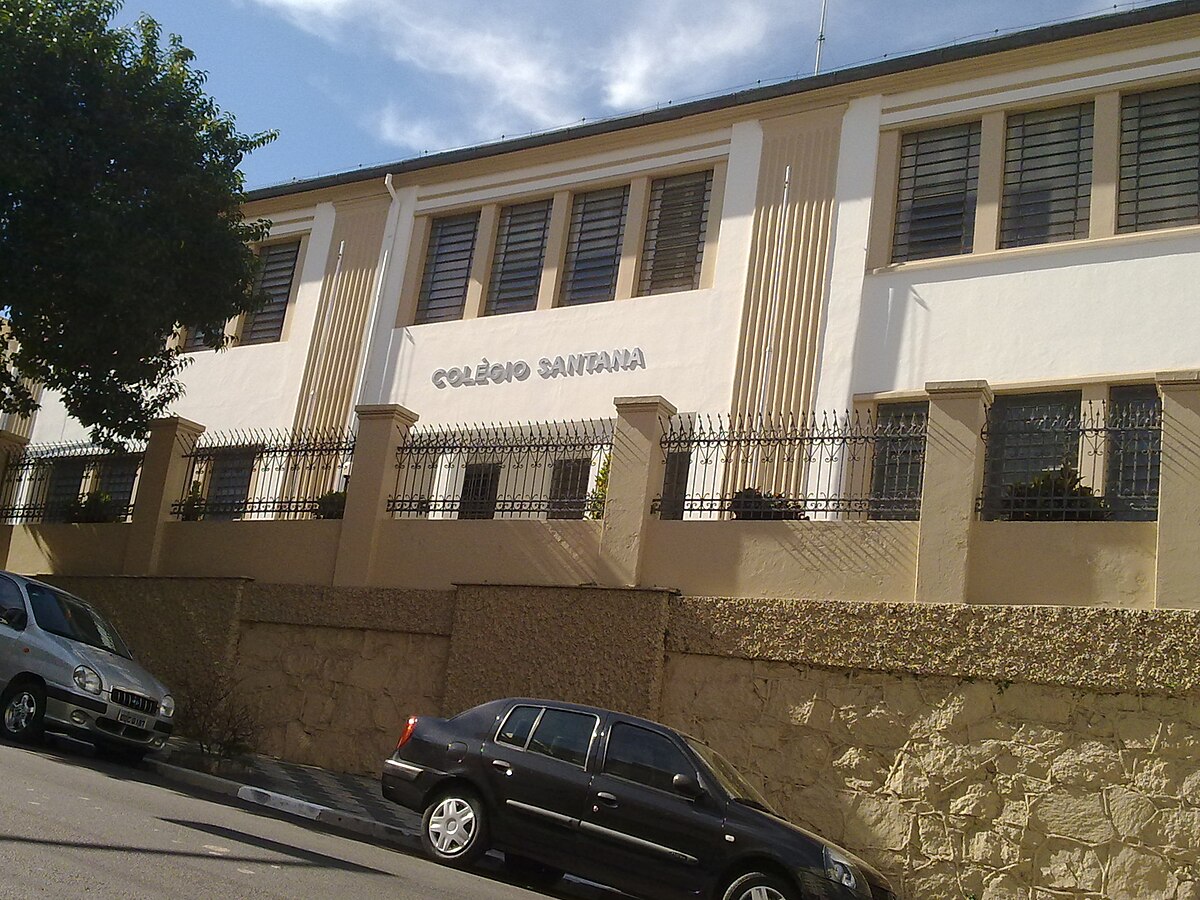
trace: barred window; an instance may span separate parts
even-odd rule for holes
[[[1129,232],[1200,223],[1200,83],[1128,95],[1122,97],[1120,175],[1117,232]]]
[[[639,281],[639,295],[645,295],[696,289],[699,285],[712,189],[713,169],[653,180],[651,187]]]
[[[579,194],[574,197],[565,260],[564,273],[559,304],[565,306],[608,301],[614,298],[623,241],[629,190],[627,186]]]
[[[285,318],[300,247],[300,241],[269,245],[262,247],[257,287],[267,298],[263,306],[255,312],[246,314],[241,331],[240,344],[254,344],[276,342],[281,340]]]
[[[577,458],[556,460],[553,465],[547,519],[582,519],[587,505],[587,490],[592,462],[590,456]]]
[[[1010,115],[1007,119],[1000,247],[1014,247],[1088,237],[1092,172],[1094,108],[1092,102],[1046,110]]]
[[[494,463],[475,463],[466,465],[464,479],[460,497],[458,519],[495,519],[501,465]]]
[[[691,451],[673,451],[666,454],[663,490],[659,510],[660,520],[682,520],[684,516],[688,481],[691,468]]]
[[[49,470],[43,519],[47,522],[64,522],[69,518],[71,510],[80,499],[82,491],[84,477],[89,461],[87,457],[63,457],[51,461]]]
[[[875,424],[875,449],[872,464],[872,491],[868,503],[868,518],[880,520],[917,520],[920,514],[925,454],[925,425],[928,414],[928,402],[879,404]]]
[[[973,247],[981,132],[981,122],[975,122],[909,133],[902,136],[897,204],[892,261],[897,262],[969,253]]]
[[[1081,429],[1081,391],[998,396],[988,414],[983,512],[985,519],[1016,517],[1028,511],[1024,507],[1027,495],[1034,495],[1034,505],[1044,492],[1050,496],[1059,493],[1052,487],[1046,492],[1037,487],[1039,481],[1062,471],[1078,472]]]
[[[104,458],[99,469],[98,490],[111,497],[114,507],[123,511],[131,505],[135,483],[141,463],[141,455],[115,455]]]
[[[1157,518],[1161,454],[1161,403],[1155,384],[1114,387],[1110,390],[1107,419],[1108,437],[1107,449],[1106,494],[1116,517],[1125,520],[1141,520],[1152,521]]]
[[[239,449],[216,452],[213,457],[209,488],[205,504],[205,518],[212,520],[229,520],[241,518],[245,511],[258,450],[254,449]]]
[[[461,319],[464,309],[480,216],[479,211],[474,213],[436,218],[432,221],[415,319],[416,324]]]
[[[547,200],[504,207],[501,211],[493,259],[486,314],[493,315],[533,310],[537,305],[551,212],[552,200]]]

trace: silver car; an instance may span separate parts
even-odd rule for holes
[[[128,759],[137,760],[150,750],[161,748],[172,731],[176,704],[164,685],[133,660],[131,653],[113,626],[87,602],[58,588],[8,572],[0,572],[0,735],[13,740],[34,741],[46,731],[64,733],[90,741],[102,750],[113,750]]]

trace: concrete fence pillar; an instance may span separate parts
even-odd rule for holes
[[[993,394],[985,380],[926,383],[926,390],[930,398],[923,481],[915,594],[919,602],[962,603],[967,599],[970,541],[976,518],[976,500],[981,491],[984,454],[983,430]]]
[[[174,519],[170,507],[188,491],[189,455],[205,429],[203,425],[178,417],[156,419],[150,424],[149,436],[140,471],[124,562],[124,575],[152,575],[157,573],[164,535],[164,526]]]
[[[617,416],[609,465],[608,485],[600,548],[601,562],[610,586],[640,586],[646,527],[651,515],[651,504],[663,487],[665,464],[661,446],[662,422],[675,414],[676,408],[662,396],[615,397]]]
[[[361,405],[356,408],[358,427],[351,476],[349,480],[334,573],[334,585],[359,586],[368,584],[374,560],[380,526],[389,516],[386,507],[387,498],[395,486],[397,451],[406,439],[410,429],[418,420],[418,415],[399,405],[386,404],[382,405]]]
[[[5,484],[11,458],[23,452],[29,441],[27,437],[5,429],[0,429],[0,496],[5,504],[14,504],[17,499],[15,490],[11,490],[16,486]],[[12,525],[0,526],[0,567],[7,568],[13,529]]]
[[[1155,605],[1160,608],[1200,609],[1200,555],[1196,551],[1195,535],[1200,523],[1200,370],[1159,373],[1156,377],[1162,405],[1161,459],[1160,468]]]

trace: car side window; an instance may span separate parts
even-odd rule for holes
[[[516,706],[511,710],[498,731],[496,738],[497,742],[522,748],[526,746],[532,728],[542,710],[538,707],[528,706]]]
[[[18,585],[6,577],[0,577],[0,620],[10,621],[9,616],[19,612],[21,620],[25,619],[26,608],[23,595]]]
[[[562,760],[585,768],[589,750],[599,719],[594,715],[564,710],[547,709],[540,719],[527,749],[532,752]]]
[[[680,773],[696,778],[695,767],[677,746],[664,735],[626,723],[617,723],[612,728],[608,742],[603,769],[604,773],[640,784],[666,791],[673,791],[673,777]]]

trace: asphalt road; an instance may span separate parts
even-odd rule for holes
[[[455,871],[397,850],[316,830],[253,807],[185,794],[149,772],[95,759],[85,746],[63,741],[37,748],[0,744],[0,898],[206,898],[420,898],[424,900],[532,900],[549,896],[578,900],[618,896],[583,885],[570,885],[550,896],[501,882],[492,861],[493,874]]]

